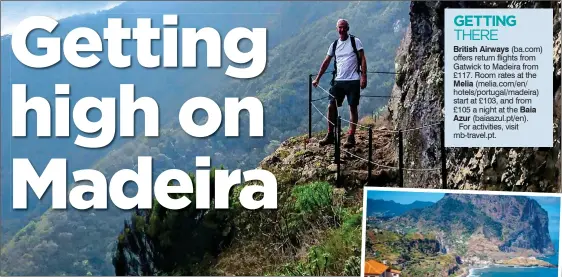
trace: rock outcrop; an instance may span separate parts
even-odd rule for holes
[[[547,267],[556,268],[556,266],[544,261],[535,258],[518,257],[513,259],[499,261],[496,263],[509,266],[513,266],[534,267]]]
[[[554,101],[553,139],[555,144],[550,148],[447,148],[447,188],[456,189],[475,189],[521,191],[557,192],[560,188],[560,53],[561,46],[560,35],[560,2],[460,2],[438,1],[434,2],[416,1],[411,3],[410,16],[410,26],[397,53],[396,64],[397,77],[389,107],[389,116],[393,123],[395,129],[415,128],[442,120],[444,111],[444,9],[449,8],[554,8],[553,61],[554,91],[552,92]],[[440,130],[438,125],[431,127],[404,132],[404,165],[420,168],[438,168],[440,164]],[[442,187],[439,171],[405,171],[405,187]]]
[[[554,249],[549,233],[548,226],[548,214],[535,200],[522,196],[473,195],[471,194],[453,194],[445,196],[466,203],[470,203],[476,207],[493,220],[500,223],[502,227],[503,243],[498,247],[503,251],[512,251],[518,248],[527,249],[531,249],[539,253],[553,253]]]
[[[276,173],[280,175],[290,175],[297,180],[297,184],[320,180],[338,184],[336,179],[337,165],[335,161],[335,145],[320,146],[319,142],[326,133],[316,133],[310,139],[305,135],[291,138],[285,141],[270,155],[261,162],[259,167]],[[362,126],[373,127],[373,146],[372,159],[377,165],[372,164],[370,185],[383,186],[396,186],[398,182],[398,170],[394,169],[397,165],[397,160],[393,153],[392,134],[385,125],[389,122],[380,122],[376,124],[361,122]],[[356,133],[356,145],[350,149],[341,148],[340,163],[340,187],[361,188],[368,182],[368,156],[369,142],[367,130],[358,129]],[[346,138],[347,134],[342,134],[342,141]]]
[[[548,213],[534,200],[524,196],[507,196],[460,194],[448,194],[433,205],[422,209],[410,211],[401,216],[392,219],[385,224],[392,226],[414,226],[427,232],[445,232],[443,247],[451,247],[454,252],[469,245],[474,249],[478,249],[471,246],[481,245],[487,249],[481,248],[477,252],[488,252],[492,255],[496,252],[515,253],[525,252],[538,255],[549,255],[555,252],[548,228]],[[467,241],[462,241],[461,237],[468,239]]]

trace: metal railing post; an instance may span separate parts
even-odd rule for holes
[[[338,155],[339,147],[338,149],[339,141],[338,122],[337,120],[333,123],[334,133],[334,162],[335,164],[339,164],[339,153]],[[329,124],[332,124],[330,121]]]
[[[336,148],[336,154],[337,176],[336,183],[337,181],[337,186],[340,187],[341,185],[341,181],[340,162],[341,164],[340,156],[341,128],[341,116],[338,116],[337,125],[337,136],[335,148]]]
[[[368,175],[367,184],[369,185],[371,180],[372,174],[372,159],[373,151],[372,132],[372,127],[369,127],[369,131],[368,136],[369,141],[368,158]]]
[[[309,91],[308,108],[309,115],[308,118],[308,131],[309,129],[308,136],[310,140],[312,133],[311,127],[312,123],[312,76],[314,75],[310,74],[309,73],[308,93]]]

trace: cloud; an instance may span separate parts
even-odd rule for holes
[[[11,33],[22,20],[30,16],[48,16],[58,20],[76,15],[92,13],[111,9],[123,3],[123,1],[78,1],[74,2],[68,1],[38,1],[10,2],[1,2],[1,35],[3,36]]]

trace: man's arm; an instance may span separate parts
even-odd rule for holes
[[[367,65],[366,58],[364,54],[364,50],[362,49],[358,51],[359,53],[360,58],[361,62],[361,66],[362,70],[361,72],[362,76],[366,76],[367,70]]]
[[[313,85],[316,86],[324,73],[327,69],[330,63],[332,57],[329,55],[327,55],[323,62],[315,79],[313,82]]]
[[[365,55],[363,49],[362,49],[358,51],[361,59],[361,89],[363,89],[366,87],[367,83],[367,64]]]

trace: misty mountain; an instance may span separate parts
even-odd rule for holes
[[[36,131],[37,122],[35,112],[29,112],[27,116],[27,138],[11,138],[11,131],[11,106],[11,84],[26,84],[28,98],[39,96],[47,99],[51,103],[52,130],[54,134],[55,97],[54,90],[56,84],[70,84],[70,95],[71,111],[78,100],[88,96],[97,98],[108,97],[119,97],[119,85],[131,83],[135,85],[135,97],[151,97],[158,103],[161,127],[175,119],[182,104],[191,97],[216,95],[217,86],[231,79],[224,72],[228,65],[236,65],[221,51],[221,68],[206,68],[207,51],[204,43],[199,43],[197,49],[198,68],[181,68],[181,31],[178,41],[178,69],[167,69],[162,66],[152,69],[142,67],[136,58],[136,40],[128,40],[123,42],[123,55],[131,54],[131,66],[123,69],[113,67],[108,61],[107,40],[102,40],[103,52],[95,54],[102,60],[95,67],[87,69],[77,69],[61,55],[61,61],[55,65],[45,69],[33,69],[19,62],[13,54],[11,48],[11,36],[2,36],[2,87],[2,183],[12,184],[11,170],[11,162],[13,158],[28,158],[39,173],[51,158],[68,158],[68,171],[88,168],[111,150],[132,139],[119,137],[119,118],[117,118],[115,138],[112,144],[101,149],[86,149],[73,144],[77,134],[91,136],[82,132],[71,122],[70,138],[53,137],[47,138],[38,138]],[[61,20],[51,35],[42,29],[31,33],[28,39],[28,46],[31,52],[40,55],[45,54],[46,50],[37,48],[37,37],[61,38],[61,42],[72,29],[85,26],[94,30],[102,39],[109,18],[122,18],[124,27],[134,28],[138,17],[151,18],[153,28],[162,28],[162,14],[179,14],[178,28],[196,28],[211,27],[216,29],[223,38],[230,29],[241,26],[257,28],[264,27],[268,28],[269,34],[268,47],[273,48],[277,43],[296,33],[294,28],[287,31],[283,29],[288,22],[300,23],[300,20],[290,20],[285,13],[285,19],[279,16],[278,10],[284,8],[285,4],[281,2],[242,5],[233,3],[159,2],[156,3],[141,2],[137,3],[125,3],[111,10],[91,15],[81,15]],[[3,218],[21,217],[20,212],[12,210],[11,186],[2,186],[2,202]],[[135,118],[135,134],[141,134],[144,129],[144,115],[138,112]],[[162,56],[162,40],[153,42],[152,54]],[[90,120],[98,120],[102,115],[97,109],[89,113]],[[28,209],[33,209],[37,201],[30,197]],[[324,5],[322,10],[340,7],[341,3],[334,5]],[[302,20],[303,24],[315,18],[314,13]],[[117,98],[117,113],[119,103]],[[46,202],[50,201],[47,195]]]
[[[430,206],[436,203],[431,202],[421,201],[415,201],[409,204],[400,204],[393,201],[389,201],[378,199],[367,199],[367,216],[390,217],[399,216],[411,210],[416,209],[421,209]]]
[[[136,156],[147,155],[154,157],[153,176],[172,168],[190,171],[194,169],[194,156],[211,156],[213,166],[223,165],[231,169],[250,169],[288,137],[307,132],[306,100],[308,96],[306,90],[307,75],[317,71],[329,45],[336,38],[335,23],[341,17],[350,19],[352,33],[361,38],[365,47],[370,70],[394,70],[394,54],[407,24],[408,2],[312,2],[249,2],[245,5],[229,3],[160,2],[156,3],[130,2],[111,10],[93,15],[78,16],[63,20],[53,34],[60,36],[78,26],[85,26],[99,30],[105,26],[109,17],[122,17],[125,26],[135,27],[137,18],[145,14],[153,19],[153,26],[162,26],[161,12],[179,14],[179,26],[195,27],[211,26],[221,33],[237,26],[268,27],[268,61],[266,69],[262,75],[251,80],[235,80],[223,74],[228,63],[226,57],[220,69],[207,69],[202,62],[195,68],[172,70],[163,68],[149,69],[141,68],[133,57],[131,67],[126,69],[113,69],[102,54],[102,63],[89,70],[75,70],[65,60],[51,68],[38,71],[2,58],[2,69],[11,67],[12,81],[28,84],[28,94],[32,96],[41,95],[54,104],[54,83],[71,83],[71,106],[79,98],[87,96],[104,97],[117,97],[120,83],[135,83],[136,97],[149,96],[157,100],[160,108],[160,137],[153,138],[116,139],[112,145],[103,149],[86,150],[73,145],[76,129],[71,130],[72,137],[68,139],[50,138],[33,139],[35,131],[30,127],[27,140],[2,139],[4,184],[11,184],[10,162],[13,157],[29,157],[38,170],[42,170],[51,157],[66,157],[69,161],[69,175],[74,169],[91,168],[101,171],[108,179],[120,169],[137,169]],[[62,211],[48,210],[40,217],[34,219],[3,245],[1,261],[4,273],[15,275],[70,274],[79,275],[113,275],[111,258],[115,245],[114,241],[129,214],[109,204],[109,209],[101,211]],[[223,126],[217,131],[217,136],[207,139],[194,139],[182,131],[175,117],[182,103],[194,96],[204,96],[213,99],[222,107],[224,97],[256,96],[263,102],[265,115],[265,138],[250,138],[248,134],[248,122],[242,114],[240,121],[240,138],[222,138]],[[369,89],[365,93],[389,94],[394,77],[373,75],[369,76]],[[384,103],[384,98],[366,98],[362,101],[360,115],[370,114]],[[9,118],[11,98],[9,84],[2,83],[2,118]],[[2,191],[3,215],[11,208],[10,186],[2,186]],[[320,114],[314,114],[314,130],[324,129],[326,125]],[[206,61],[205,46],[198,49],[198,61]],[[134,54],[135,46],[132,41],[124,45],[125,52]],[[142,113],[137,113],[137,133],[142,131]],[[3,122],[2,136],[9,136],[11,127]],[[42,200],[42,209],[50,207],[49,190],[46,198]],[[10,43],[8,37],[2,40],[2,47],[9,50]],[[34,126],[35,120],[30,112],[28,126]],[[158,43],[154,43],[153,53],[160,51]],[[331,76],[327,75],[322,80],[324,87]],[[133,185],[128,192],[137,190]],[[28,40],[34,42],[36,34]]]
[[[119,137],[119,118],[116,119],[116,131],[113,143],[101,149],[86,149],[73,144],[77,134],[92,137],[82,132],[71,122],[70,138],[53,137],[47,138],[37,138],[36,133],[37,122],[35,112],[29,112],[27,116],[28,133],[26,138],[11,138],[11,131],[11,106],[11,84],[22,83],[27,85],[28,98],[38,96],[46,98],[51,103],[52,131],[54,127],[54,84],[70,83],[71,111],[78,100],[87,96],[99,98],[106,97],[119,97],[119,85],[129,83],[135,84],[135,97],[151,97],[158,103],[160,127],[164,127],[172,121],[176,121],[181,104],[195,96],[210,97],[222,106],[221,93],[230,78],[223,73],[229,65],[234,65],[222,51],[221,68],[206,68],[207,50],[205,42],[197,43],[197,68],[181,68],[181,31],[178,35],[178,69],[167,69],[162,66],[152,69],[142,67],[136,58],[136,41],[128,40],[123,42],[123,55],[131,54],[131,66],[125,69],[114,68],[108,61],[107,41],[102,39],[103,51],[95,54],[102,60],[95,67],[87,69],[76,69],[61,55],[61,61],[54,66],[44,69],[34,69],[21,64],[11,52],[11,36],[2,36],[2,79],[10,82],[2,82],[2,183],[12,184],[11,164],[12,158],[28,158],[39,173],[43,170],[51,158],[68,158],[68,180],[73,180],[70,171],[89,168],[98,160],[125,143],[135,139]],[[93,29],[103,38],[103,28],[107,28],[107,19],[119,17],[123,19],[123,27],[135,28],[138,17],[151,18],[153,28],[162,28],[162,14],[178,14],[178,29],[211,27],[217,30],[223,39],[227,32],[236,27],[268,28],[268,48],[273,48],[282,41],[297,34],[300,30],[296,25],[305,25],[329,11],[343,7],[346,3],[321,4],[317,3],[307,3],[313,12],[300,8],[302,4],[278,2],[253,3],[243,6],[238,3],[157,2],[159,3],[138,2],[134,3],[125,3],[113,9],[91,15],[81,15],[61,20],[51,35],[41,30],[32,32],[27,40],[31,53],[44,54],[45,50],[36,48],[37,38],[45,36],[63,38],[73,29],[84,26]],[[29,196],[28,211],[16,211],[12,209],[11,186],[2,186],[2,215],[3,219],[18,218],[40,214],[50,205],[50,192],[46,195],[37,211],[32,210],[39,201]],[[144,114],[135,113],[135,133],[141,136],[144,129]],[[153,42],[152,55],[162,55],[162,40]],[[95,109],[89,112],[90,120],[100,120],[101,113]],[[240,45],[243,50],[249,49],[243,40]],[[119,110],[119,102],[117,98],[117,115]]]

